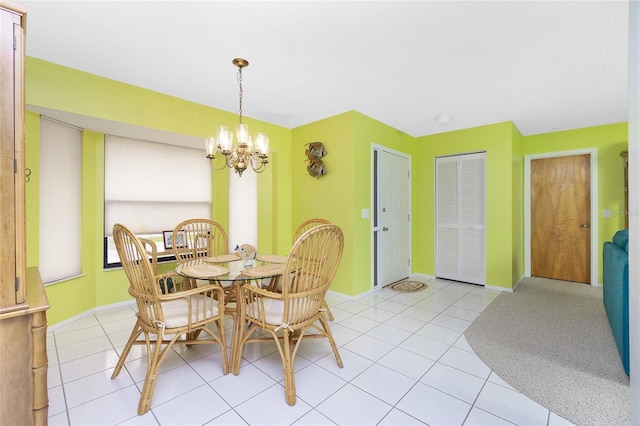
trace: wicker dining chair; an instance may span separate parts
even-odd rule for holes
[[[326,292],[335,274],[342,256],[344,245],[344,238],[341,229],[334,225],[321,225],[306,232],[296,241],[285,261],[281,292],[272,291],[255,285],[247,284],[242,286],[238,295],[238,322],[245,324],[241,336],[234,340],[231,358],[231,370],[235,375],[239,373],[243,348],[245,344],[275,340],[283,365],[286,401],[293,406],[296,402],[294,371],[294,360],[303,339],[314,338],[327,338],[331,346],[338,365],[342,368],[343,364],[328,324],[326,313],[322,306]],[[253,334],[261,329],[263,333]]]
[[[148,365],[138,407],[138,414],[142,415],[150,409],[151,403],[160,365],[175,344],[187,345],[216,344],[220,346],[221,352],[223,373],[228,374],[228,368],[224,320],[224,303],[219,303],[223,298],[223,292],[220,287],[211,285],[197,288],[184,289],[174,273],[156,275],[141,241],[127,227],[116,223],[113,228],[113,236],[119,257],[130,284],[128,293],[135,298],[137,305],[137,320],[112,375],[112,379],[118,376],[133,345],[145,345]],[[165,282],[172,277],[175,286],[172,292],[164,293],[158,284],[161,279]],[[208,328],[208,324],[215,324],[218,336]],[[203,330],[210,338],[196,338]],[[142,334],[145,339],[138,339]]]
[[[226,254],[228,253],[228,239],[227,234],[223,227],[218,223],[209,219],[190,219],[182,222],[175,227],[172,237],[172,249],[178,263],[180,263],[200,257],[215,256]]]
[[[228,239],[226,231],[219,223],[209,219],[197,218],[183,221],[175,227],[172,236],[172,250],[175,256],[177,264],[203,257],[210,257],[222,255],[228,253]],[[209,284],[204,280],[189,280],[193,286]]]
[[[152,264],[152,270],[155,276],[157,274],[157,266],[158,262],[157,255],[157,246],[155,242],[151,240],[138,237],[142,245],[144,250],[150,258],[151,266]]]
[[[293,240],[294,244],[300,236],[305,232],[317,226],[328,224],[331,224],[331,222],[325,219],[321,218],[311,218],[301,223],[298,227],[294,233]]]
[[[294,234],[293,241],[294,244],[301,235],[308,230],[321,225],[330,224],[331,222],[325,219],[321,218],[311,218],[301,223],[296,230]],[[329,320],[334,321],[334,317],[326,301],[327,300],[323,300],[323,308],[326,310]]]

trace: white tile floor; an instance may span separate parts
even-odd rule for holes
[[[120,375],[114,381],[110,377],[134,323],[134,305],[98,311],[61,326],[51,328],[48,337],[49,377],[49,425],[286,425],[419,425],[565,425],[570,423],[519,393],[498,377],[476,356],[463,335],[466,328],[499,293],[482,287],[431,279],[427,289],[414,293],[400,293],[384,289],[356,300],[346,300],[329,294],[328,300],[335,318],[331,325],[345,367],[340,370],[326,340],[310,339],[303,342],[295,363],[296,375],[297,405],[290,407],[285,402],[281,363],[274,344],[247,345],[239,376],[222,375],[219,349],[209,345],[175,348],[162,365],[150,411],[141,417],[136,414],[146,363],[142,346],[134,347]]]

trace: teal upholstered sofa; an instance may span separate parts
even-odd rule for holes
[[[611,242],[605,242],[603,249],[603,303],[620,355],[625,371],[629,376],[629,283],[628,260],[628,229],[616,232]]]

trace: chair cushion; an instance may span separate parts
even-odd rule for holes
[[[262,320],[259,316],[259,303],[263,302],[264,308],[264,322],[275,325],[279,325],[283,323],[284,303],[282,300],[277,300],[264,298],[257,301],[255,301],[247,305],[245,311],[247,316],[260,320]]]
[[[284,322],[284,303],[282,300],[263,298],[248,304],[245,308],[245,314],[249,317],[254,318],[259,321],[263,321],[259,316],[259,303],[263,303],[264,307],[264,321],[269,324],[274,325],[282,325]],[[309,318],[308,315],[303,318],[303,314],[309,314],[303,309],[298,311],[298,315],[295,316],[291,316],[291,310],[288,320],[288,324],[293,325]]]
[[[167,329],[172,328],[185,327],[189,321],[188,315],[189,305],[186,298],[171,301],[163,302],[162,305],[165,321],[165,326]],[[218,316],[218,302],[208,297],[201,295],[193,295],[188,298],[191,302],[192,312],[191,322],[194,323]],[[206,307],[207,309],[202,309]]]

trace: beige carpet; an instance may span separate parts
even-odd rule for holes
[[[513,293],[501,293],[466,330],[465,336],[475,352],[495,373],[520,392],[564,418],[578,425],[630,425],[630,395],[629,380],[624,371],[602,303],[602,289],[583,284],[537,278],[524,279]]]

